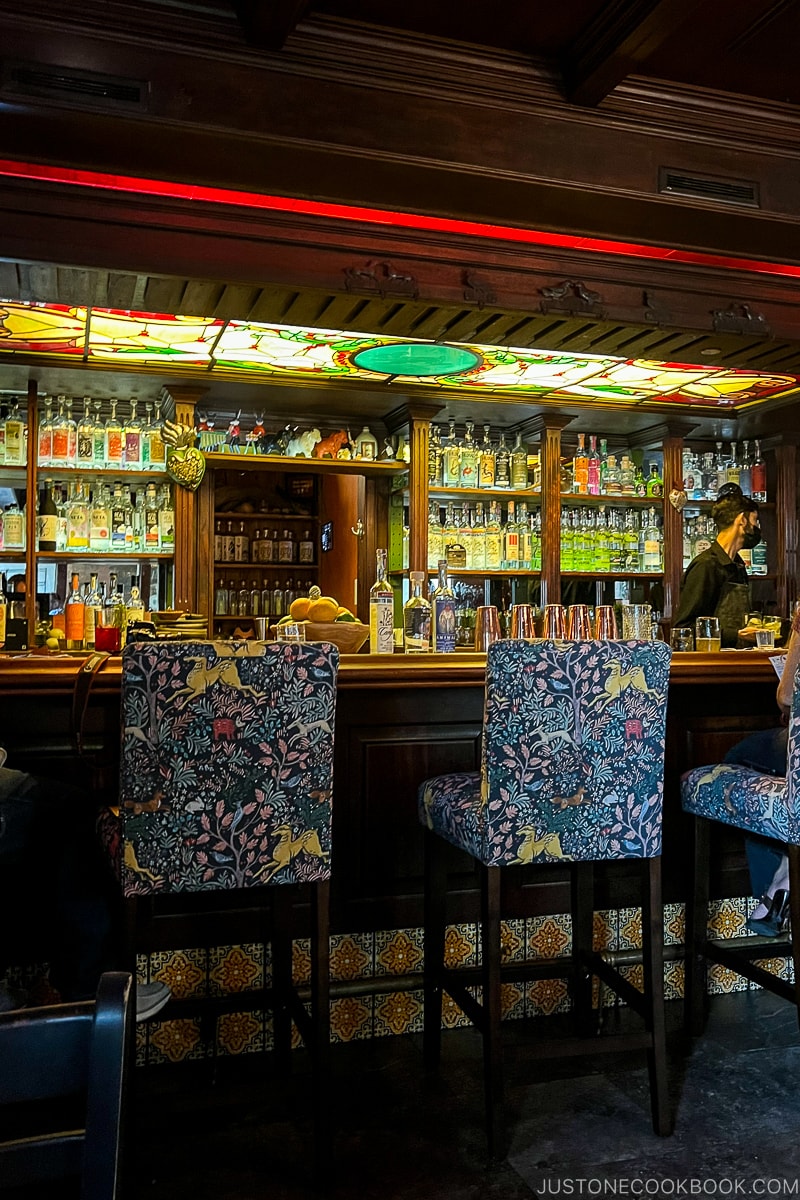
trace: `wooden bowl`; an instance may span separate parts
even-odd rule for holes
[[[360,650],[369,637],[369,626],[360,622],[330,622],[326,623],[305,621],[304,624],[306,641],[327,641],[337,646],[341,653],[354,654]],[[270,626],[270,634],[273,638],[277,638],[276,626]]]

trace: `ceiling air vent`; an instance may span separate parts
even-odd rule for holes
[[[661,167],[659,173],[659,193],[710,200],[720,203],[753,208],[760,207],[759,187],[755,182],[686,173],[679,170]]]
[[[6,96],[14,95],[40,98],[66,104],[86,105],[107,109],[147,111],[149,84],[143,81],[77,69],[39,63],[7,62],[3,64],[0,82],[0,93]]]

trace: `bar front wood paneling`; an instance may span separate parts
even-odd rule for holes
[[[342,659],[337,716],[334,791],[334,929],[339,932],[414,927],[421,924],[422,838],[415,807],[418,782],[435,773],[479,768],[485,659],[480,654],[432,655],[422,663],[397,655],[390,659],[350,655]],[[664,838],[665,897],[669,902],[684,899],[687,876],[688,825],[679,807],[679,776],[691,766],[720,760],[729,746],[750,732],[777,724],[776,678],[766,655],[751,651],[705,655],[680,655],[673,658],[668,718]],[[0,656],[0,693],[4,714],[3,740],[9,751],[9,764],[57,780],[80,784],[87,775],[73,753],[70,732],[70,700],[80,658]],[[120,660],[111,658],[98,675],[89,712],[87,739],[90,748],[113,756],[118,745]],[[508,872],[508,893],[520,916],[567,910],[568,886],[564,870],[554,864],[522,879],[517,871]],[[719,897],[749,892],[740,835],[716,828],[714,893]],[[453,852],[452,920],[478,920],[476,881],[473,864],[465,863]],[[601,906],[615,909],[634,902],[633,876],[617,876],[605,888],[601,871]]]

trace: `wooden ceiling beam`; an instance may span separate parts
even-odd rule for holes
[[[311,7],[312,0],[236,0],[236,13],[248,43],[262,49],[275,52],[281,50],[289,36]]]
[[[698,9],[696,0],[610,0],[584,29],[574,43],[562,64],[565,92],[571,102],[589,107],[595,106],[631,73],[640,73],[649,56],[664,42],[671,38],[690,17],[697,17]]]

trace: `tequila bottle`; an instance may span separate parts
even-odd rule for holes
[[[155,484],[151,482],[146,485],[144,503],[144,550],[156,552],[160,549],[160,537],[158,499]]]
[[[228,615],[229,607],[229,590],[225,581],[220,579],[215,586],[214,607],[215,616],[224,616]]]
[[[92,421],[90,410],[91,400],[90,396],[84,396],[84,410],[77,428],[77,466],[90,469],[94,464],[94,425]]]
[[[480,450],[479,469],[479,487],[484,488],[491,488],[495,487],[496,469],[496,458],[495,451],[490,439],[490,425],[483,425],[483,439]]]
[[[26,460],[26,423],[21,414],[18,400],[14,399],[11,409],[4,422],[5,433],[4,440],[4,460],[7,465],[24,465]]]
[[[743,440],[743,451],[740,466],[740,472],[739,485],[745,495],[751,495],[752,489],[752,468],[749,447],[749,440]]]
[[[65,425],[67,440],[67,456],[65,462],[67,466],[75,466],[77,459],[77,426],[72,414],[73,401],[71,397],[67,397],[65,407],[66,411],[65,420]]]
[[[527,448],[523,445],[521,432],[517,432],[515,443],[510,455],[510,467],[511,487],[518,490],[522,490],[528,488],[528,475]]]
[[[122,427],[116,415],[117,399],[112,397],[110,401],[110,413],[105,426],[106,462],[108,467],[120,469],[124,466],[124,448]]]
[[[141,596],[138,576],[133,576],[128,596],[126,602],[126,620],[128,624],[134,621],[142,621],[145,617],[145,609],[143,600]]]
[[[603,505],[598,511],[596,515],[595,546],[595,569],[600,573],[609,573],[611,566],[610,544],[608,522],[608,514],[606,509]]]
[[[448,581],[446,560],[440,559],[437,565],[438,575],[438,583],[433,594],[432,617],[433,648],[435,652],[454,652],[456,645],[456,614],[455,595]]]
[[[52,403],[51,397],[46,396],[44,411],[39,425],[38,434],[37,459],[39,467],[49,467],[52,463],[53,420]]]
[[[130,550],[132,543],[132,516],[129,498],[123,490],[122,484],[118,482],[114,484],[111,509],[111,552],[122,553]]]
[[[96,551],[107,552],[111,547],[111,517],[109,491],[107,485],[95,486],[90,512],[89,527],[89,545],[91,550]]]
[[[83,481],[77,480],[72,485],[72,497],[67,506],[67,551],[79,551],[89,549],[89,510],[87,486]]]
[[[78,573],[73,573],[71,579],[71,591],[65,606],[65,618],[66,640],[67,649],[79,650],[84,648],[84,633],[85,605],[81,594],[79,577]]]
[[[650,467],[650,474],[647,483],[647,496],[653,498],[661,498],[663,495],[663,480],[660,474],[656,463],[651,462]]]
[[[652,506],[647,512],[647,522],[644,529],[644,551],[643,568],[644,572],[656,573],[661,572],[663,559],[662,552],[662,532],[657,523],[655,510]]]
[[[519,532],[516,517],[514,501],[509,501],[506,524],[504,532],[504,558],[503,565],[505,569],[518,570],[520,563]]]
[[[53,494],[53,481],[48,479],[45,483],[45,489],[40,501],[37,519],[37,544],[40,552],[55,552],[57,548],[57,535],[58,513]]]
[[[535,509],[531,519],[531,570],[536,571],[541,571],[541,509]]]
[[[609,512],[608,532],[610,567],[611,572],[617,574],[624,573],[626,568],[625,546],[621,521],[621,515],[617,509]]]
[[[639,543],[637,515],[635,510],[627,510],[625,517],[625,525],[623,533],[625,564],[624,569],[626,573],[638,573],[641,569],[639,554]]]
[[[476,503],[472,531],[472,548],[471,553],[473,570],[484,570],[486,566],[486,529],[484,515],[484,504],[480,501]]]
[[[261,591],[257,579],[252,579],[249,595],[249,611],[253,617],[262,615],[261,600]]]
[[[521,502],[518,517],[519,545],[519,555],[520,567],[525,570],[529,570],[531,566],[531,536],[530,519],[526,502]]]
[[[486,525],[485,548],[485,569],[492,571],[501,570],[503,558],[503,535],[500,520],[500,509],[499,502],[494,501],[489,504],[489,513]]]
[[[600,495],[600,465],[601,461],[597,449],[597,440],[596,435],[590,435],[590,446],[587,464],[587,486],[588,494],[593,495]]]
[[[759,440],[755,440],[755,450],[754,459],[751,468],[751,494],[754,501],[762,503],[767,502],[767,491],[766,464],[762,458]]]
[[[455,434],[455,419],[449,419],[449,436],[443,451],[443,487],[458,487],[460,483],[460,454],[461,450],[460,443]]]
[[[561,515],[561,535],[560,558],[560,568],[562,572],[571,572],[575,570],[574,559],[574,530],[571,518],[571,510],[563,507]]]
[[[95,632],[97,624],[102,622],[103,603],[101,595],[98,589],[98,574],[93,572],[90,576],[90,585],[84,599],[84,637],[86,649],[95,649]]]
[[[151,468],[164,471],[166,463],[166,448],[163,438],[163,422],[161,416],[161,402],[158,398],[155,402],[155,414],[154,421],[149,431],[149,460]]]
[[[599,494],[603,495],[606,494],[606,488],[605,479],[608,463],[607,439],[601,437],[600,442],[600,460],[599,473],[600,489]]]
[[[474,539],[469,507],[465,503],[462,508],[458,525],[458,542],[463,547],[464,553],[463,565],[467,568],[474,568]]]
[[[314,561],[314,542],[311,536],[311,530],[305,529],[299,541],[298,546],[298,563],[305,565],[312,565]]]
[[[443,530],[441,522],[440,508],[436,502],[432,501],[429,504],[428,531],[428,568],[431,570],[435,569],[439,559],[444,554],[443,537]]]
[[[249,562],[250,540],[245,528],[245,524],[242,520],[234,539],[234,562]],[[283,557],[283,553],[279,547],[280,561],[290,563],[297,561],[296,553],[297,547],[293,531],[284,531],[284,538],[288,543],[287,557]],[[280,545],[284,546],[285,542]]]
[[[123,443],[124,465],[126,470],[140,470],[142,466],[142,428],[137,416],[137,399],[132,397],[130,403],[131,409],[130,416],[123,429]]]
[[[507,489],[511,486],[510,465],[510,453],[506,445],[504,432],[501,431],[495,457],[495,487],[499,489]]]
[[[94,467],[102,469],[106,466],[106,429],[100,415],[101,411],[101,400],[95,399],[93,407],[95,414],[92,437],[93,441],[93,463]]]
[[[404,606],[404,648],[406,653],[426,653],[430,650],[431,630],[431,606],[427,598],[422,595],[422,585],[425,577],[423,572],[411,571],[410,578],[412,593]]]
[[[370,641],[370,654],[392,654],[394,649],[393,625],[394,599],[393,589],[386,576],[387,551],[383,549],[376,549],[376,578],[370,590],[369,607]]]
[[[160,546],[162,550],[173,551],[175,542],[175,515],[173,505],[171,485],[167,483],[162,486],[160,494],[159,513]]]
[[[24,550],[26,541],[25,534],[25,517],[24,510],[20,508],[14,492],[12,492],[12,502],[5,510],[2,523],[3,539],[2,545],[5,550]]]
[[[473,434],[474,425],[473,421],[467,421],[464,440],[461,447],[460,462],[460,487],[477,488],[479,480],[479,451],[474,441]]]
[[[573,491],[577,494],[583,495],[588,494],[589,476],[589,458],[586,452],[584,442],[586,436],[582,433],[578,433],[578,444],[573,462]]]
[[[723,453],[723,444],[720,440],[715,443],[716,450],[715,457],[715,465],[717,474],[716,485],[714,491],[714,498],[727,481],[727,462]]]
[[[429,487],[442,487],[443,453],[439,425],[431,425],[430,432],[428,454],[428,479]]]
[[[633,496],[635,493],[635,475],[636,477],[635,465],[629,456],[626,454],[621,457],[619,472],[620,494],[624,496]]]
[[[604,494],[612,496],[619,495],[621,486],[619,468],[618,468],[615,455],[608,455],[605,473],[604,484]]]
[[[52,424],[52,455],[51,462],[53,466],[64,466],[68,464],[68,434],[65,411],[66,397],[63,393],[57,396],[57,412]]]
[[[740,468],[737,456],[737,442],[731,441],[731,455],[727,465],[726,476],[726,482],[740,484]]]

